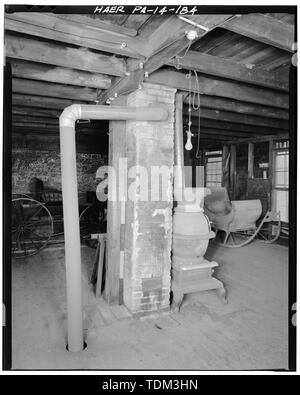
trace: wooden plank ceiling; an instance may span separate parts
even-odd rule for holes
[[[58,135],[58,117],[62,109],[74,102],[94,104],[111,102],[115,97],[137,89],[144,80],[174,87],[185,93],[184,124],[188,121],[188,95],[190,84],[187,74],[192,71],[191,87],[195,86],[198,79],[201,94],[200,103],[201,141],[206,144],[250,137],[281,134],[288,131],[289,85],[288,81],[294,40],[294,14],[202,15],[188,16],[190,20],[208,28],[209,32],[197,28],[198,38],[191,44],[184,32],[196,28],[175,16],[123,15],[65,15],[38,13],[15,13],[5,15],[5,46],[7,61],[12,63],[13,83],[13,133],[26,134]],[[199,112],[192,110],[193,130],[198,132]],[[89,127],[91,133],[97,126],[92,121]]]

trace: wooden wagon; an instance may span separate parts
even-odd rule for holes
[[[60,191],[48,191],[39,194],[38,196],[31,194],[14,194],[12,200],[11,232],[12,254],[15,258],[22,258],[32,256],[38,253],[50,243],[64,243],[62,199],[62,195]],[[81,239],[87,242],[87,244],[93,247],[97,244],[89,237],[93,233],[103,233],[103,228],[105,220],[105,211],[103,205],[99,204],[98,205],[96,200],[79,206],[80,218],[80,227]]]

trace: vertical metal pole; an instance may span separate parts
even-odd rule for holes
[[[79,216],[78,198],[75,139],[75,127],[60,127],[61,170],[62,180],[63,212],[65,248],[66,277],[68,320],[68,350],[75,352],[83,350],[83,328],[82,305],[81,263],[81,250],[80,239]]]
[[[60,138],[61,160],[62,189],[64,225],[66,274],[67,296],[68,320],[68,350],[75,352],[84,350],[83,329],[82,296],[81,271],[81,252],[80,237],[78,193],[77,180],[76,157],[75,122],[78,119],[90,119],[145,120],[160,121],[168,118],[168,111],[162,108],[140,108],[114,107],[90,105],[83,105],[73,104],[65,109],[60,117]]]
[[[236,145],[232,144],[230,147],[230,183],[231,197],[230,195],[231,200],[234,200],[235,198],[236,186]]]

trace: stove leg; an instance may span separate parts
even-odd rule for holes
[[[226,304],[228,303],[227,292],[225,288],[226,287],[221,287],[216,290],[218,296],[222,301],[225,305]]]
[[[183,301],[184,295],[182,292],[178,291],[173,291],[172,311],[173,312],[178,313],[179,312]]]

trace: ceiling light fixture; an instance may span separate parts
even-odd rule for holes
[[[196,39],[198,36],[197,31],[195,30],[190,30],[186,32],[186,36],[188,40],[192,41]]]

